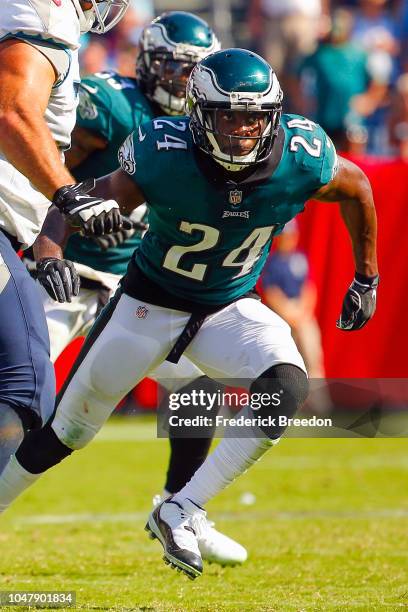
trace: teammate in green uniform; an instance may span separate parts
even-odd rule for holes
[[[370,184],[360,168],[338,157],[330,139],[319,126],[301,116],[281,115],[282,93],[274,71],[261,57],[241,49],[214,53],[194,67],[187,86],[188,118],[159,118],[147,123],[127,138],[119,152],[121,169],[98,181],[96,193],[114,194],[125,211],[147,201],[151,209],[149,230],[135,254],[119,291],[96,322],[60,396],[53,421],[24,441],[0,480],[0,507],[4,508],[39,475],[73,451],[87,445],[109,415],[114,405],[133,385],[165,359],[175,362],[183,352],[208,376],[218,379],[245,379],[252,395],[242,414],[252,425],[238,438],[225,437],[192,478],[176,495],[158,505],[148,518],[147,530],[163,544],[165,559],[194,579],[202,573],[202,561],[197,541],[206,518],[202,506],[256,462],[280,437],[286,426],[277,417],[291,418],[309,391],[305,369],[287,324],[254,297],[254,288],[274,235],[303,208],[310,197],[339,204],[352,242],[356,273],[344,300],[338,327],[347,331],[361,328],[374,315],[378,277],[376,254],[376,217]],[[267,400],[254,412],[251,399],[260,395]]]

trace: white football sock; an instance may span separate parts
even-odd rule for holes
[[[279,441],[263,437],[258,438],[224,438],[213,452],[196,472],[189,482],[175,495],[174,499],[181,503],[187,498],[200,506],[204,505],[242,474],[261,458],[270,447]]]
[[[13,454],[0,477],[0,514],[5,511],[14,500],[43,474],[33,474],[23,469]]]

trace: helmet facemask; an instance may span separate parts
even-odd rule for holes
[[[82,33],[89,32],[100,34],[106,33],[116,25],[123,16],[130,3],[130,0],[88,0],[88,4],[93,5],[88,9],[81,8],[81,0],[72,0],[75,6],[80,22],[80,28]]]
[[[263,105],[261,109],[254,104],[248,103],[239,107],[227,104],[197,100],[191,111],[191,125],[194,139],[197,146],[229,171],[239,171],[262,162],[269,158],[279,129],[280,119],[282,109],[280,103],[272,105]]]
[[[187,82],[191,72],[199,58],[190,54],[177,54],[163,50],[159,50],[143,52],[143,57],[142,62],[144,65],[142,71],[139,70],[139,75],[143,74],[142,80],[144,81],[147,95],[161,107],[166,114],[171,115],[178,115],[183,114],[185,105],[186,89]]]

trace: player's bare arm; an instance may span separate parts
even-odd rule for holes
[[[73,130],[71,138],[72,139],[71,148],[65,153],[65,161],[68,168],[71,169],[75,168],[85,161],[89,156],[98,151],[106,149],[108,143],[104,137],[96,132],[87,129],[77,125]]]
[[[368,179],[362,170],[353,163],[339,156],[339,169],[333,180],[323,187],[315,194],[314,198],[321,201],[334,202],[339,202],[342,216],[344,220],[351,238],[356,268],[357,273],[367,276],[374,276],[378,274],[378,270],[376,250],[377,232],[377,222],[372,190]]]
[[[354,279],[349,288],[343,301],[342,310],[337,325],[341,330],[350,331],[361,329],[373,316],[376,308],[376,296],[379,278],[376,250],[377,232],[377,221],[371,186],[364,172],[351,162],[340,157],[338,171],[334,179],[324,186],[315,194],[315,198],[322,201],[339,202],[342,216],[351,238],[356,271]]]
[[[63,259],[63,250],[70,234],[74,231],[66,222],[60,212],[53,205],[49,210],[41,231],[33,246],[34,257],[37,262],[44,258],[53,257]]]
[[[52,64],[43,54],[30,44],[13,39],[0,43],[0,78],[2,85],[0,92],[0,147],[10,163],[30,180],[32,184],[59,208],[73,225],[80,225],[86,234],[102,234],[121,227],[121,221],[115,201],[104,203],[86,195],[87,187],[82,185],[72,190],[75,180],[62,162],[58,149],[44,118],[45,113],[56,77]]]
[[[33,245],[33,249],[34,257],[37,263],[37,279],[45,289],[51,298],[61,303],[67,302],[71,302],[72,298],[79,294],[80,284],[80,278],[72,262],[64,258],[63,249],[70,234],[74,230],[66,222],[58,209],[52,206],[49,210],[41,232]]]
[[[62,163],[59,152],[43,116],[48,104],[52,88],[56,79],[54,68],[48,59],[37,49],[31,45],[16,39],[11,39],[0,43],[0,78],[2,85],[0,92],[0,147],[12,165],[28,178],[48,199],[52,200],[56,190],[65,185],[75,183],[72,176]]]
[[[92,195],[107,198],[113,198],[118,202],[120,209],[123,214],[130,214],[136,208],[146,202],[146,198],[140,188],[135,181],[131,179],[129,175],[119,168],[118,170],[97,180],[95,189],[92,191]]]

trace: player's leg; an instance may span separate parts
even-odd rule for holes
[[[198,468],[204,461],[211,445],[213,430],[207,430],[205,437],[192,439],[179,437],[174,429],[169,426],[170,455],[163,496],[166,497],[177,492],[187,483]],[[173,392],[182,393],[190,393],[197,380],[199,387],[213,384],[187,357],[182,356],[176,365],[165,360],[157,369],[150,373],[150,378],[158,382],[165,391],[164,404],[168,394]],[[183,413],[191,414],[192,406],[183,406]]]
[[[271,395],[280,393],[280,408],[274,413],[289,416],[293,415],[306,397],[308,385],[303,361],[292,339],[289,326],[277,315],[255,300],[243,299],[208,318],[187,350],[186,355],[213,379],[229,378],[252,381],[251,392]],[[149,527],[162,543],[168,560],[176,564],[192,577],[199,575],[200,564],[194,543],[195,535],[184,528],[189,525],[199,534],[203,520],[201,507],[255,463],[279,438],[284,428],[276,425],[262,430],[255,427],[242,438],[224,438],[195,474],[188,484],[169,501],[162,504],[149,516]],[[178,544],[178,549],[172,548],[168,556],[169,534]],[[255,415],[263,416],[272,411],[271,407],[258,410]],[[243,409],[246,416],[254,416],[250,406]]]
[[[19,445],[24,435],[24,430],[40,427],[51,415],[54,407],[55,391],[54,371],[49,358],[49,343],[47,326],[37,286],[16,254],[6,236],[0,231],[0,413],[0,472],[2,472],[10,457]]]
[[[280,397],[279,407],[263,406],[254,412],[249,406],[243,409],[250,416],[264,416],[270,414],[292,416],[307,397],[308,383],[304,363],[291,336],[290,327],[277,315],[259,302],[251,299],[243,299],[211,317],[203,326],[190,348],[192,360],[214,377],[243,379],[252,382],[250,387],[251,393],[264,393],[271,397],[277,392]],[[277,424],[270,427],[252,428],[254,435],[242,438],[224,438],[212,455],[183,490],[177,494],[178,499],[190,496],[199,505],[204,504],[258,460],[274,442],[278,440],[284,429]],[[195,489],[196,484],[201,489],[199,494]]]
[[[38,431],[29,432],[20,446],[15,456],[11,458],[0,479],[0,511],[6,509],[15,498],[48,469],[70,455],[72,451],[82,448],[91,441],[122,397],[139,381],[163,360],[188,321],[189,315],[142,303],[118,292],[98,318],[90,332],[63,388],[57,399],[55,414],[45,427]],[[138,317],[140,311],[144,316]]]
[[[169,425],[169,432],[170,454],[166,480],[164,489],[161,495],[154,498],[155,505],[182,489],[191,478],[207,457],[215,430],[211,425],[202,432],[203,437],[180,437],[177,429]],[[153,372],[149,376],[160,383],[166,392],[163,400],[165,404],[169,393],[177,393],[192,397],[194,391],[204,390],[208,393],[215,392],[218,387],[216,383],[207,377],[186,357],[182,356],[177,364],[165,361]],[[223,565],[234,565],[244,562],[247,558],[247,550],[237,542],[216,529],[213,521],[207,520],[207,528],[202,530],[202,534],[198,541],[199,548],[203,559]],[[193,417],[193,411],[198,409],[191,405],[185,405],[178,410],[178,417]]]

